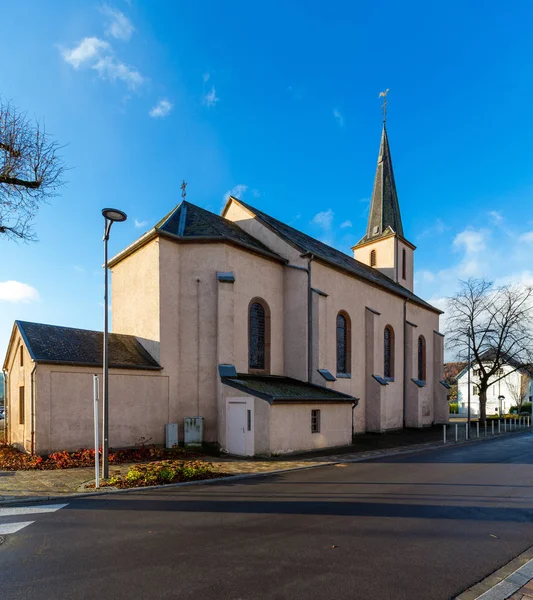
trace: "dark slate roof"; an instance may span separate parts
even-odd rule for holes
[[[370,210],[366,235],[359,243],[372,241],[393,232],[403,238],[403,229],[393,171],[392,162],[386,128],[384,123],[382,133]]]
[[[187,201],[183,201],[154,227],[156,231],[166,233],[184,239],[197,239],[229,241],[285,262],[282,258],[257,239],[247,233],[232,221],[199,207]]]
[[[103,356],[103,332],[94,331],[21,321],[15,321],[33,360],[38,363],[49,363],[66,364],[85,366],[102,366]],[[159,365],[135,337],[130,335],[111,333],[109,337],[109,366],[116,368],[149,369],[161,369]]]
[[[343,393],[288,377],[271,375],[238,374],[237,377],[221,377],[222,383],[253,396],[266,400],[269,404],[287,402],[318,402],[331,403],[358,402],[358,399]]]
[[[350,256],[309,236],[247,204],[240,200],[233,198],[250,211],[260,220],[288,242],[300,249],[304,253],[309,253],[326,262],[389,291],[437,313],[442,314],[440,310],[434,307],[385,275],[378,270],[362,263]]]

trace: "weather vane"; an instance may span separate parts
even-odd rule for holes
[[[186,188],[188,184],[183,179],[181,186],[180,186],[182,191],[181,196],[182,196],[182,200],[185,200],[186,196]]]
[[[388,87],[384,92],[380,92],[379,95],[380,99],[382,96],[383,100],[383,103],[381,107],[383,112],[383,120],[384,124],[386,122],[387,104],[387,95],[389,91]]]

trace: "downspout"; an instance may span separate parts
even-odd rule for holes
[[[406,299],[404,302],[403,312],[404,330],[403,335],[404,339],[403,358],[403,427],[405,430],[406,424],[406,408],[407,386],[407,317],[406,319],[407,312],[407,308],[406,310],[408,300]]]
[[[308,362],[307,375],[308,383],[312,383],[313,359],[313,322],[312,299],[312,280],[311,263],[315,257],[310,253],[306,255],[308,259],[308,267],[307,271],[308,277],[308,292],[307,296],[308,304],[308,338],[307,342],[308,348]]]
[[[34,376],[37,366],[35,362],[30,375],[31,387],[30,397],[31,405],[31,455],[33,456],[35,452],[35,383]]]
[[[8,412],[7,407],[8,401],[7,403],[8,397],[8,377],[7,372],[4,368],[3,371],[4,395],[4,443],[7,444],[8,440],[7,438],[8,434]]]

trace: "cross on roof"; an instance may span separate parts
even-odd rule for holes
[[[182,196],[182,200],[185,200],[186,194],[186,188],[188,184],[183,180],[181,185],[180,187],[182,191],[181,196]]]

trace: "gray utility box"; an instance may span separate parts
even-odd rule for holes
[[[166,448],[172,448],[178,446],[178,423],[167,423],[165,426],[165,436]]]
[[[202,445],[203,439],[203,417],[186,417],[184,420],[184,442],[185,446],[198,446]]]

